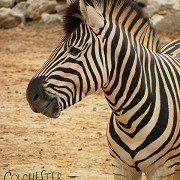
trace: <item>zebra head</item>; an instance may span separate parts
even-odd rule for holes
[[[101,38],[104,27],[104,18],[97,2],[95,6],[90,4],[92,2],[83,0],[81,1],[70,1],[72,2],[68,8],[64,18],[64,24],[65,36],[58,45],[51,55],[48,60],[31,80],[28,86],[26,94],[29,104],[33,111],[37,113],[42,113],[48,117],[55,118],[59,117],[61,111],[81,100],[86,96],[93,93],[105,85],[106,81],[104,63],[103,61],[102,44]]]

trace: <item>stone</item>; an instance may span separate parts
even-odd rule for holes
[[[163,15],[155,14],[154,17],[153,15],[151,19],[150,19],[154,27],[159,25],[159,22],[165,17]]]
[[[59,24],[63,21],[63,17],[61,15],[57,14],[53,14],[43,13],[41,16],[41,21],[46,24],[50,24],[55,23]]]
[[[66,0],[67,4],[71,4],[72,3],[76,1],[74,0]]]
[[[149,4],[147,4],[143,10],[146,16],[151,17],[157,12],[159,11],[159,6],[158,2],[154,1],[153,1]]]
[[[176,2],[176,0],[153,0],[154,1],[158,2],[160,6],[166,6],[164,7],[168,6],[166,7],[171,6],[172,7]],[[148,0],[149,4],[153,1],[151,0],[149,0]]]
[[[15,4],[17,5],[13,7],[13,11],[17,12],[18,14],[22,14],[23,20],[25,22],[27,15],[27,3],[28,2],[24,1],[22,2],[21,2],[17,4]]]
[[[176,0],[176,2],[173,7],[175,10],[180,10],[180,1],[178,0]]]
[[[159,6],[163,6],[168,7],[168,6],[173,7],[173,5],[177,3],[179,0],[133,0],[139,3],[141,3],[147,5],[148,5],[155,2],[159,4]]]
[[[55,0],[59,3],[63,3],[67,0]]]
[[[55,12],[55,8],[57,4],[58,3],[54,0],[28,0],[27,3],[28,4],[27,13],[28,16],[33,19],[40,19],[42,13],[43,14],[44,12],[48,13]]]
[[[63,14],[66,8],[67,4],[63,3],[62,4],[58,4],[55,8],[56,12],[59,14]]]
[[[159,13],[161,12],[166,11],[166,12],[173,9],[174,4],[176,4],[176,0],[160,0],[158,1],[159,7],[159,11],[161,11],[157,13],[161,14]]]
[[[0,8],[3,7],[9,8],[13,6],[15,2],[15,0],[0,0]]]
[[[170,31],[179,30],[180,28],[180,11],[178,10],[176,11],[174,11],[170,12],[164,16],[157,22],[155,23],[157,24],[154,24],[155,29],[159,30],[160,31]]]
[[[19,3],[24,1],[24,2],[28,0],[15,0],[16,3]]]
[[[15,27],[21,24],[23,21],[22,15],[15,12],[12,9],[8,8],[0,8],[0,28],[10,28]]]
[[[133,0],[137,2],[137,3],[141,3],[145,5],[145,7],[143,9],[144,13],[149,17],[151,17],[155,14],[167,14],[168,11],[176,8],[179,6],[179,2],[180,2],[179,0]]]
[[[135,2],[144,4],[148,4],[148,0],[134,0]]]

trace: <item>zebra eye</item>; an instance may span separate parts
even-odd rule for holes
[[[78,55],[81,51],[81,50],[75,47],[71,47],[71,49],[69,51],[70,54],[74,56]]]

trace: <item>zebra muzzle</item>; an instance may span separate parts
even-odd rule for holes
[[[26,97],[29,104],[32,110],[37,113],[41,113],[46,116],[52,118],[58,118],[60,115],[60,108],[59,106],[57,97],[55,95],[51,95],[46,92],[43,86],[44,80],[44,78],[43,77],[39,77],[31,80],[26,91]]]

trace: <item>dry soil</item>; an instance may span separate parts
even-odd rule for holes
[[[41,172],[44,178],[52,179],[52,176],[57,176],[57,172],[61,173],[61,179],[69,179],[86,180],[90,179],[105,180],[109,180],[113,179],[111,165],[111,160],[108,152],[108,148],[106,138],[106,128],[110,114],[110,110],[102,94],[98,93],[88,97],[79,103],[61,113],[61,117],[55,120],[32,112],[26,100],[25,94],[26,88],[30,79],[46,60],[59,41],[62,34],[62,28],[57,26],[55,27],[45,27],[34,25],[25,27],[21,27],[5,30],[0,28],[0,120],[0,180],[4,178],[6,173],[6,180],[9,180],[11,175],[13,180],[24,177],[42,179]],[[163,44],[180,37],[180,31],[176,31],[169,33],[160,33]]]

